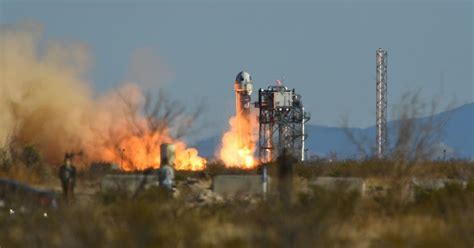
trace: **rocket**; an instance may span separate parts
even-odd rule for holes
[[[239,138],[238,142],[239,148],[247,148],[251,142],[251,133],[250,116],[251,96],[253,85],[252,78],[248,72],[242,71],[237,74],[234,84],[234,88],[236,99],[236,115],[238,128]]]

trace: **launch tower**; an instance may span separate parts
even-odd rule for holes
[[[292,154],[301,161],[305,161],[305,140],[307,136],[305,132],[305,123],[310,119],[310,115],[304,109],[301,95],[297,94],[294,89],[291,90],[281,84],[278,80],[276,86],[270,86],[266,89],[259,89],[258,100],[255,104],[259,111],[259,142],[258,146],[259,154],[259,158],[262,163],[271,162],[285,147]]]

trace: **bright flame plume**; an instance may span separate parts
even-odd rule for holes
[[[256,141],[252,134],[254,133],[257,128],[256,123],[249,120],[255,119],[255,115],[251,113],[251,118],[247,119],[242,116],[235,116],[231,118],[229,122],[230,126],[230,130],[223,135],[219,157],[224,163],[226,167],[232,168],[253,169],[258,165],[256,159],[254,158],[254,154],[256,147]],[[240,130],[249,130],[249,132],[243,132]]]

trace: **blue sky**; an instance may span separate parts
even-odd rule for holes
[[[27,20],[43,24],[45,39],[83,42],[88,46],[94,58],[94,64],[88,75],[98,92],[104,92],[117,86],[126,79],[144,81],[152,88],[164,87],[174,98],[191,105],[203,99],[208,103],[204,119],[212,131],[223,129],[234,111],[233,82],[235,75],[242,70],[250,71],[256,88],[265,87],[283,77],[286,85],[302,94],[306,108],[312,115],[311,123],[336,126],[341,124],[341,116],[348,116],[351,126],[364,127],[373,125],[375,108],[375,51],[379,46],[388,50],[389,108],[400,100],[402,93],[412,90],[420,90],[425,100],[441,93],[443,106],[454,101],[457,106],[474,101],[473,62],[473,5],[471,1],[403,2],[392,1],[280,2],[211,2],[95,1],[1,1],[0,2],[0,24],[10,24]]]

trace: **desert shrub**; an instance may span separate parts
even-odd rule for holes
[[[30,144],[28,144],[23,147],[23,149],[21,159],[24,164],[28,166],[32,166],[37,164],[40,163],[42,158],[40,150],[34,145]]]
[[[469,180],[474,177],[474,163],[469,161],[442,161],[430,162],[432,161],[421,162],[408,166],[402,165],[390,160],[375,160],[353,161],[340,161],[330,164],[313,163],[309,162],[295,165],[295,174],[308,179],[321,176],[344,177],[359,177],[366,178],[370,177],[393,178],[411,177],[424,178],[445,178]]]
[[[395,193],[387,194],[378,198],[364,198],[356,192],[348,192],[337,189],[332,191],[315,188],[311,191],[296,194],[291,205],[281,204],[278,198],[270,197],[265,201],[250,199],[237,199],[194,207],[186,204],[186,191],[181,197],[174,199],[169,198],[156,188],[151,188],[134,198],[125,197],[119,198],[115,192],[107,196],[103,195],[88,204],[78,203],[66,206],[44,218],[22,215],[13,216],[0,212],[1,229],[0,242],[9,247],[29,247],[33,246],[54,247],[251,247],[380,247],[444,247],[448,246],[461,247],[472,244],[474,228],[474,185],[472,181],[465,188],[455,185],[449,185],[444,189],[418,192],[415,202],[404,202]],[[103,197],[116,197],[107,202]],[[396,187],[398,181],[392,180]]]

